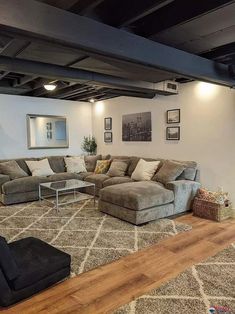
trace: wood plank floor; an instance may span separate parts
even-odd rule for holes
[[[227,247],[235,241],[235,219],[233,219],[220,223],[210,221],[198,218],[189,214],[176,218],[177,221],[192,225],[192,230],[164,240],[157,244],[122,258],[117,261],[82,274],[74,278],[57,285],[39,294],[28,300],[8,309],[0,309],[1,313],[15,314],[40,313],[83,313],[88,314],[111,313],[115,309],[154,288],[159,287],[167,281],[173,278],[190,266],[203,260],[213,255]]]

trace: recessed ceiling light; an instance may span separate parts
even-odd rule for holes
[[[92,97],[89,101],[89,102],[94,103],[95,103],[95,99],[93,98]]]
[[[51,91],[55,90],[57,86],[56,84],[45,84],[44,87],[46,90]]]

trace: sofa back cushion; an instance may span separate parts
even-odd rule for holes
[[[0,163],[0,174],[8,175],[12,181],[13,180],[19,178],[28,176],[28,175],[18,164],[15,160],[13,160],[9,161]]]
[[[154,175],[160,163],[160,161],[145,161],[144,159],[140,159],[136,167],[131,176],[131,180],[132,179],[136,181],[150,181]]]
[[[54,174],[53,170],[51,168],[47,158],[43,159],[35,161],[30,160],[26,161],[26,163],[29,168],[32,175],[33,176],[49,176]]]
[[[185,169],[185,166],[178,162],[177,162],[170,160],[165,160],[162,166],[158,172],[156,174],[153,179],[154,180],[159,182],[165,184],[169,182],[174,181],[180,176]]]
[[[19,273],[19,269],[10,250],[6,240],[2,237],[0,235],[0,266],[7,280],[11,281],[18,277],[20,272]]]
[[[66,157],[64,158],[66,167],[66,171],[69,173],[76,173],[87,172],[85,163],[84,156],[76,156],[72,157]]]
[[[54,173],[62,173],[66,171],[65,169],[65,165],[64,158],[66,156],[51,156],[47,157],[43,157],[42,159],[47,158],[48,158],[48,159],[50,166]]]
[[[160,161],[158,168],[158,169],[162,166],[163,160],[164,159],[158,158],[147,158],[143,157],[145,158],[133,156],[131,157],[130,158],[130,162],[127,173],[128,173],[128,176],[130,176],[130,178],[137,165],[140,159],[142,159],[146,161]]]
[[[113,159],[113,160],[110,167],[108,172],[107,173],[108,176],[113,177],[124,177],[126,174],[127,169],[129,164],[129,160],[127,159],[121,159],[117,158],[119,159]]]
[[[87,172],[94,172],[96,166],[97,160],[102,160],[102,155],[97,155],[93,156],[91,155],[89,156],[85,156],[85,163]]]
[[[177,162],[183,165],[185,168],[181,175],[176,179],[179,180],[190,180],[194,181],[196,176],[197,170],[197,163],[194,161],[180,161],[174,160]]]
[[[112,161],[111,159],[109,160],[98,160],[96,164],[96,167],[94,173],[97,174],[106,174],[108,171]]]

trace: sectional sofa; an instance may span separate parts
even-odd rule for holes
[[[18,164],[29,176],[12,180],[8,176],[0,174],[0,180],[1,202],[6,205],[38,200],[38,187],[40,183],[70,179],[78,179],[94,183],[96,187],[96,195],[99,196],[99,209],[106,213],[138,225],[155,219],[169,216],[181,213],[190,209],[191,202],[197,191],[200,186],[199,179],[199,173],[196,162],[190,161],[177,161],[185,166],[185,168],[182,174],[173,181],[163,184],[158,182],[154,176],[151,181],[136,181],[132,180],[131,176],[137,165],[141,157],[133,156],[86,156],[85,159],[87,172],[79,173],[67,173],[64,161],[64,156],[51,156],[47,157],[50,165],[55,174],[47,177],[32,177],[24,160],[38,160],[41,158],[15,159]],[[123,159],[128,160],[129,164],[125,177],[111,177],[106,174],[94,174],[97,159],[115,159]],[[159,158],[143,158],[144,160],[149,161],[159,160],[161,167],[166,160]],[[90,194],[89,187],[85,192]]]

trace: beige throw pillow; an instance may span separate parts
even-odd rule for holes
[[[140,159],[136,167],[131,176],[131,179],[138,181],[147,181],[151,180],[155,173],[160,163],[160,161],[146,161],[142,159]]]
[[[66,168],[68,173],[76,173],[87,172],[86,166],[85,163],[84,156],[79,156],[75,157],[65,157],[64,159]]]
[[[107,173],[108,176],[113,177],[124,177],[126,173],[128,167],[129,161],[122,160],[116,159],[115,158],[112,162],[108,172]]]
[[[15,160],[11,160],[13,161],[9,161],[0,163],[0,174],[8,175],[12,181],[13,180],[19,178],[28,176],[28,174],[19,166]]]
[[[29,161],[27,160],[25,161],[33,177],[34,176],[49,176],[54,174],[54,173],[51,168],[47,158],[37,161]]]
[[[168,183],[169,182],[177,180],[178,175],[179,177],[186,167],[184,165],[174,161],[168,160],[166,160],[163,164],[163,165],[157,173],[153,180],[155,180],[164,184]]]

